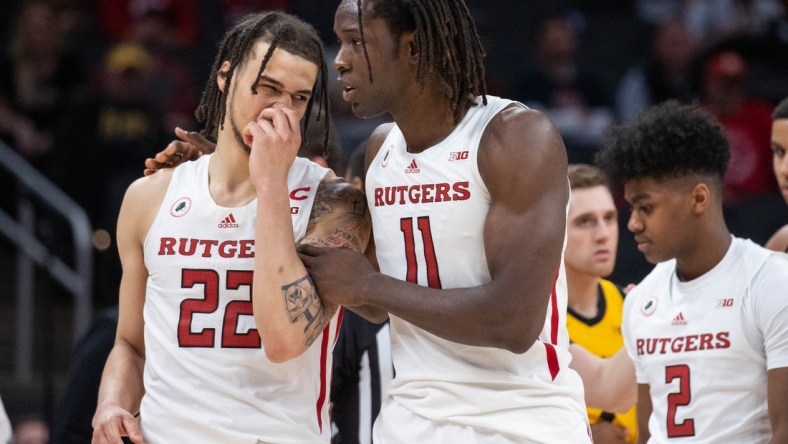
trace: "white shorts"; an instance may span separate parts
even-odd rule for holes
[[[527,440],[522,437],[514,436],[494,431],[451,422],[430,420],[415,414],[388,396],[384,401],[377,419],[373,428],[373,443],[378,444],[448,443],[501,444],[575,444],[592,443],[590,436],[590,429],[587,423],[578,424],[574,427],[567,427],[565,438],[559,442],[554,441]]]

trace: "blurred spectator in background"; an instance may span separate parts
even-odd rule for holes
[[[144,39],[146,35],[166,33],[171,39],[175,46],[183,47],[197,45],[199,38],[199,15],[198,2],[191,0],[97,0],[99,20],[103,30],[109,41],[117,43],[133,39]]]
[[[693,61],[696,54],[696,43],[689,33],[683,21],[675,17],[658,22],[652,29],[651,45],[648,57],[643,65],[632,68],[626,72],[619,84],[616,96],[616,108],[619,121],[624,122],[633,120],[643,111],[668,99],[674,99],[684,103],[689,103],[697,97],[691,78]]]
[[[229,29],[235,25],[240,19],[250,13],[259,12],[265,10],[280,10],[289,12],[291,8],[292,0],[221,0],[222,16],[222,24],[225,29]]]
[[[767,102],[752,96],[748,90],[748,66],[746,60],[736,52],[724,51],[710,56],[704,64],[701,81],[701,102],[704,108],[716,117],[724,127],[731,149],[731,166],[726,174],[724,195],[727,204],[735,204],[749,197],[774,192],[774,181],[770,169],[771,160],[770,141],[771,118],[772,106]]]
[[[66,108],[83,83],[84,75],[80,62],[68,52],[64,46],[53,9],[46,1],[26,2],[19,12],[11,40],[0,60],[0,137],[41,170],[46,170],[54,141],[53,136],[54,127],[62,117]]]
[[[196,82],[195,68],[186,62],[189,58],[190,50],[195,50],[200,36],[199,10],[195,1],[187,0],[99,0],[100,19],[110,40],[114,42],[131,41],[144,47],[151,59],[151,68],[155,75],[151,77],[145,94],[161,109],[164,119],[164,126],[170,130],[176,127],[188,128],[196,125],[193,113],[199,101],[199,89]]]
[[[114,241],[116,219],[125,190],[140,174],[140,165],[170,138],[159,108],[147,96],[151,75],[155,74],[151,56],[143,47],[134,43],[120,43],[111,48],[97,74],[98,89],[95,95],[77,105],[63,116],[64,122],[59,133],[57,156],[60,174],[55,178],[59,185],[87,211],[94,228],[94,245],[97,249],[95,277],[97,281],[95,292],[99,306],[116,303],[120,269]]]
[[[731,232],[740,237],[749,238],[762,246],[788,215],[788,210],[777,193],[772,168],[772,155],[770,141],[772,105],[749,92],[750,76],[748,62],[742,55],[734,51],[724,49],[720,51],[713,51],[701,59],[701,105],[719,120],[723,127],[730,146],[731,162],[724,179],[724,208],[726,221]]]
[[[787,205],[788,203],[788,155],[786,154],[788,151],[788,96],[777,105],[772,116],[773,120],[772,122],[771,143],[773,154],[773,168],[780,192]],[[788,223],[771,236],[765,247],[777,251],[782,251],[788,253]]]
[[[559,129],[567,148],[569,163],[592,163],[595,151],[599,148],[604,130],[613,122],[613,115],[610,104],[609,95],[599,80],[591,72],[578,65],[577,57],[578,43],[576,29],[568,15],[554,14],[546,17],[538,26],[535,42],[536,48],[536,68],[525,73],[520,84],[520,88],[514,97],[531,107],[546,113]]]

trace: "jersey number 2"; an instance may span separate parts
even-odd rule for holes
[[[669,394],[667,398],[668,403],[667,416],[667,434],[669,438],[688,437],[695,436],[694,423],[694,419],[686,419],[680,424],[676,424],[676,411],[679,406],[687,406],[691,402],[690,379],[690,368],[686,365],[674,365],[665,368],[665,382],[670,383],[675,379],[679,379],[679,392]]]
[[[203,298],[196,298],[186,299],[181,302],[178,330],[179,347],[214,347],[215,328],[205,328],[196,333],[192,332],[193,314],[198,313],[204,314],[217,312],[219,304],[219,275],[215,270],[194,269],[183,269],[181,287],[190,289],[199,284],[203,285]],[[261,348],[261,340],[257,329],[250,329],[245,333],[240,334],[236,332],[239,316],[244,315],[253,315],[251,296],[249,300],[233,300],[226,305],[223,317],[221,343],[221,348]],[[253,279],[253,272],[246,270],[228,270],[225,286],[226,290],[237,290],[243,286],[248,286],[250,296]]]
[[[428,285],[430,288],[442,289],[437,261],[432,235],[429,216],[416,217],[416,225],[421,233],[427,273]],[[418,283],[417,275],[418,269],[418,264],[416,256],[413,218],[403,218],[400,220],[401,230],[403,232],[405,245],[405,255],[407,264],[406,281],[413,283]]]

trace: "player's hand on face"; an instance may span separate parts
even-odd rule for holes
[[[198,132],[186,131],[176,127],[175,134],[181,140],[174,140],[163,150],[156,154],[154,158],[146,158],[144,174],[146,176],[150,175],[163,168],[171,168],[176,166],[185,161],[196,160],[203,154],[207,154],[214,151],[215,145],[204,137]]]
[[[283,105],[275,105],[275,106],[263,109],[255,122],[250,122],[243,130],[244,142],[251,147],[250,160],[250,173],[253,183],[257,184],[259,180],[280,180],[286,177],[301,145],[301,138],[300,115],[293,109]]]
[[[367,303],[363,294],[360,290],[364,277],[375,272],[365,255],[345,248],[318,247],[309,245],[299,245],[297,249],[300,258],[315,283],[320,298],[332,304],[351,306],[363,305]]]
[[[142,435],[137,420],[132,414],[118,406],[109,406],[107,407],[99,407],[93,419],[93,430],[92,444],[123,444],[121,436],[128,436],[131,441],[136,444],[143,443]]]
[[[626,439],[629,433],[627,429],[615,424],[604,421],[591,425],[593,440],[594,444],[626,444]]]

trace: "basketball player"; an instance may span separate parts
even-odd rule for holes
[[[772,118],[772,125],[771,142],[773,153],[773,165],[774,173],[783,197],[788,204],[788,156],[785,155],[788,148],[788,98],[782,100],[774,110]],[[788,225],[785,225],[772,236],[765,246],[770,249],[788,253]]]
[[[604,173],[596,167],[584,164],[573,164],[567,169],[571,190],[567,227],[567,238],[565,259],[568,294],[567,327],[570,340],[603,358],[609,358],[624,346],[621,329],[623,301],[623,291],[610,281],[602,278],[611,274],[615,265],[618,239],[618,213]],[[587,408],[594,442],[598,444],[636,442],[637,434],[635,410],[631,408],[626,413],[618,414],[593,408]],[[598,381],[585,381],[584,386],[595,385]]]
[[[105,367],[94,421],[93,443],[121,443],[121,435],[129,435],[132,442],[251,443],[302,443],[329,442],[328,392],[332,349],[339,323],[337,306],[321,300],[296,252],[295,243],[342,247],[361,252],[366,246],[369,231],[362,194],[324,168],[295,156],[301,143],[301,120],[316,102],[327,113],[325,64],[320,40],[312,27],[292,16],[275,12],[248,16],[224,36],[197,114],[208,135],[217,141],[215,153],[139,180],[129,187],[120,212],[118,234],[123,271],[120,293],[120,314],[116,342]]]
[[[626,349],[635,366],[638,385],[637,415],[640,442],[759,443],[788,443],[788,281],[788,256],[767,250],[749,241],[733,237],[727,229],[722,210],[722,182],[730,156],[726,138],[719,124],[695,107],[668,103],[653,108],[632,124],[614,129],[596,160],[616,184],[623,184],[625,197],[633,209],[627,226],[648,261],[657,264],[651,273],[628,294],[624,308],[623,331]]]
[[[342,0],[336,12],[334,28],[341,45],[334,61],[344,96],[358,117],[369,118],[389,113],[395,122],[375,129],[368,142],[366,158],[366,191],[375,235],[366,257],[346,249],[302,248],[299,253],[325,301],[346,306],[377,323],[389,317],[396,374],[373,430],[375,443],[452,442],[503,442],[582,443],[590,441],[581,380],[569,367],[568,338],[565,325],[566,287],[562,258],[569,190],[566,178],[566,152],[557,129],[543,114],[512,101],[485,95],[482,45],[465,3],[461,0]],[[145,163],[150,170],[163,167],[178,145]]]
[[[395,122],[378,128],[368,142],[366,187],[376,250],[368,250],[371,260],[379,265],[379,274],[362,255],[338,249],[301,248],[302,257],[322,296],[379,322],[389,316],[396,374],[375,426],[375,443],[452,442],[520,442],[575,443],[590,442],[580,379],[568,366],[567,335],[565,328],[566,286],[561,259],[569,191],[566,182],[566,153],[558,131],[544,115],[513,101],[485,95],[482,46],[463,0],[343,0],[337,10],[334,27],[341,45],[334,61],[344,96],[357,116],[368,119],[388,112]]]

